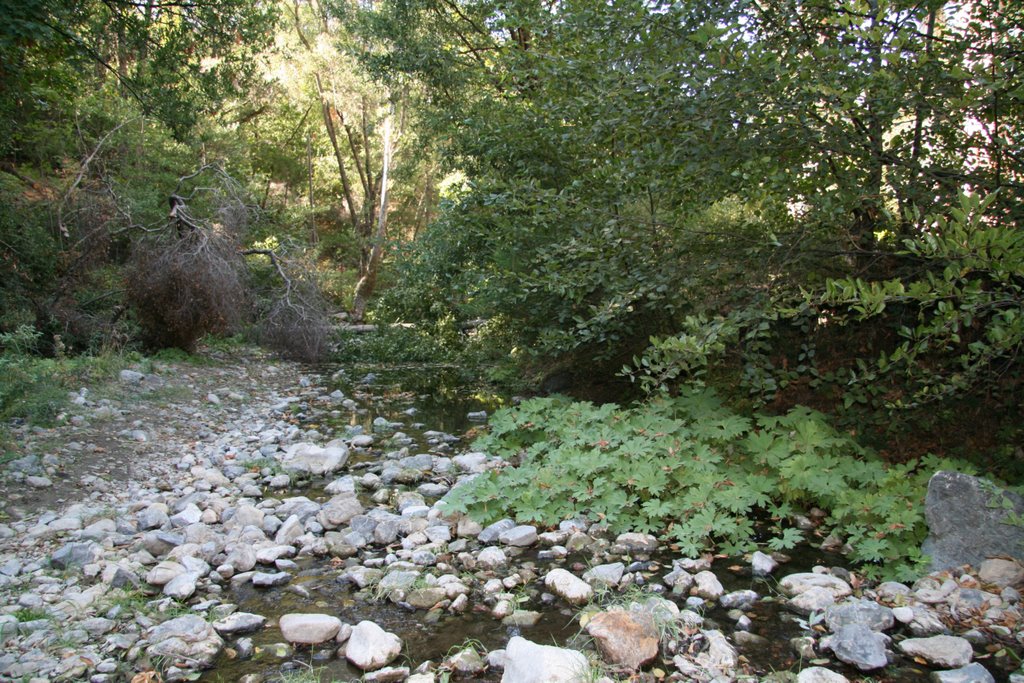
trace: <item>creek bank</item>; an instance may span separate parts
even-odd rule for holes
[[[659,670],[665,680],[840,681],[897,669],[919,670],[916,680],[981,680],[1007,671],[991,667],[993,647],[1020,647],[1019,564],[1002,560],[936,572],[909,585],[891,582],[869,585],[843,569],[820,566],[806,572],[788,570],[785,557],[758,553],[727,568],[719,557],[675,557],[669,543],[648,534],[612,534],[605,526],[567,519],[552,530],[506,519],[486,527],[446,513],[443,496],[460,481],[507,464],[499,458],[466,450],[460,436],[413,422],[415,416],[373,415],[370,393],[342,392],[290,365],[273,372],[274,389],[245,373],[254,384],[215,393],[229,399],[220,404],[209,400],[210,387],[197,383],[194,401],[160,408],[161,431],[146,476],[92,492],[62,508],[0,526],[0,590],[2,594],[0,677],[10,679],[116,681],[157,666],[166,680],[184,680],[203,669],[253,683],[308,664],[325,667],[336,678],[433,681],[448,673],[504,681],[581,680]],[[486,624],[492,643],[424,656],[407,621],[435,631],[470,619]],[[760,661],[782,631],[795,633],[781,645],[809,667],[799,673],[773,672]],[[551,613],[577,623],[558,637],[563,647],[552,647],[543,626]],[[230,405],[232,391],[248,398]]]

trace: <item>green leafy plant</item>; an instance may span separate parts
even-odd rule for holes
[[[987,215],[999,195],[960,194],[959,203],[947,213],[921,217],[914,212],[907,219],[927,227],[921,234],[904,240],[901,255],[921,264],[914,277],[868,280],[853,278],[828,280],[821,295],[808,295],[808,300],[832,313],[838,311],[835,321],[842,323],[849,317],[860,320],[881,316],[888,308],[898,307],[909,321],[899,327],[900,342],[890,351],[881,353],[873,362],[864,362],[855,383],[861,385],[876,383],[883,377],[904,377],[908,387],[892,396],[887,403],[894,408],[914,407],[970,391],[1004,373],[1024,347],[1024,286],[1019,275],[1024,267],[1024,238],[1015,225]]]
[[[683,554],[694,555],[713,545],[730,554],[754,548],[755,519],[792,508],[817,506],[831,512],[827,523],[850,542],[855,560],[871,564],[870,571],[901,574],[921,565],[920,543],[927,533],[922,506],[928,478],[937,468],[969,470],[965,465],[930,457],[901,465],[888,465],[849,436],[835,431],[820,413],[801,407],[779,416],[742,416],[724,406],[712,389],[687,388],[674,398],[659,398],[631,409],[553,398],[533,399],[493,415],[488,433],[474,447],[519,462],[518,466],[482,475],[454,489],[446,500],[454,511],[466,512],[485,522],[513,514],[517,519],[546,524],[581,515],[607,524],[615,531],[660,532],[672,540]],[[795,531],[786,529],[774,545],[789,548],[799,540]]]

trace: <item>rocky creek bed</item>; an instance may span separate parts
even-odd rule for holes
[[[616,680],[773,681],[1024,681],[1017,658],[1023,639],[1019,601],[1024,569],[1014,561],[999,558],[922,577],[911,584],[865,582],[842,566],[841,556],[805,550],[787,557],[757,553],[745,558],[682,557],[653,535],[610,533],[605,527],[568,519],[546,530],[507,519],[487,527],[446,513],[443,496],[467,477],[509,464],[486,453],[472,452],[467,432],[489,406],[464,396],[392,384],[386,375],[307,370],[250,353],[202,366],[168,364],[123,372],[111,388],[78,392],[64,424],[51,430],[17,429],[27,455],[5,467],[2,485],[5,519],[0,525],[0,681],[275,681],[304,674],[311,680],[436,681],[457,678],[511,682]],[[815,517],[803,519],[809,541],[815,538]]]

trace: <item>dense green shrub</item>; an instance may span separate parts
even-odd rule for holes
[[[442,364],[456,362],[464,349],[464,339],[450,317],[431,324],[398,324],[380,323],[373,332],[361,333],[341,331],[335,356],[341,362],[394,363],[427,363]]]
[[[0,421],[18,417],[32,424],[51,425],[68,404],[68,391],[78,388],[83,383],[111,375],[114,369],[122,364],[120,357],[112,354],[89,356],[43,358],[34,354],[41,341],[41,334],[31,326],[23,325],[13,332],[0,335]]]
[[[869,564],[871,572],[906,576],[924,562],[919,547],[927,532],[923,511],[927,480],[938,469],[970,470],[969,466],[930,457],[901,465],[888,465],[849,436],[835,431],[821,414],[801,407],[781,416],[742,416],[725,407],[712,390],[684,389],[678,397],[657,399],[629,410],[609,403],[601,406],[558,398],[533,399],[493,415],[489,433],[476,442],[475,447],[517,462],[518,466],[486,474],[456,488],[447,500],[452,510],[466,512],[485,522],[507,515],[547,525],[579,515],[608,524],[615,531],[665,532],[683,554],[694,555],[714,545],[731,554],[755,548],[755,519],[781,523],[796,512],[816,506],[829,512],[827,526],[852,546],[852,559]],[[796,529],[786,528],[769,545],[777,550],[793,546],[802,536]]]

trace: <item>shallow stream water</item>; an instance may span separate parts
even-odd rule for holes
[[[337,646],[288,649],[274,625],[279,616],[292,612],[318,612],[334,615],[350,625],[368,619],[403,639],[402,656],[391,665],[415,667],[428,660],[438,663],[468,642],[486,651],[503,648],[512,636],[521,635],[541,644],[582,645],[577,611],[541,599],[543,581],[539,578],[520,591],[518,608],[542,612],[540,623],[528,628],[502,625],[482,604],[457,616],[442,612],[412,611],[385,600],[369,600],[353,586],[336,580],[345,572],[345,562],[326,558],[302,558],[292,584],[282,588],[262,589],[249,586],[227,591],[223,600],[237,604],[240,611],[266,615],[269,626],[251,636],[258,655],[248,660],[233,658],[230,648],[223,653],[214,669],[203,674],[201,681],[235,681],[247,674],[259,674],[267,681],[279,681],[283,672],[312,672],[321,681],[346,681],[358,679],[362,673],[336,656]],[[471,420],[467,415],[484,410],[489,414],[512,399],[483,392],[465,383],[458,367],[371,367],[317,368],[330,390],[337,388],[358,402],[358,409],[331,413],[295,412],[305,428],[315,427],[329,438],[344,435],[349,428],[357,426],[372,434],[377,417],[403,425],[397,429],[411,438],[410,454],[430,451],[423,432],[434,430],[461,437],[447,456],[467,450],[480,420]],[[790,645],[790,639],[805,633],[797,619],[773,600],[761,600],[747,613],[753,623],[750,631],[767,639],[767,646],[740,651],[751,669],[763,675],[812,665],[800,661]],[[753,578],[745,561],[722,558],[715,561],[713,569],[727,591],[752,589],[762,596],[776,595],[775,578]],[[830,661],[818,662],[857,681],[926,681],[931,671],[906,659],[868,677]],[[805,546],[791,553],[791,559],[777,570],[778,576],[811,569],[814,565],[843,566],[843,557]],[[537,549],[529,549],[509,561],[513,567],[532,566],[540,578],[555,564],[536,559]],[[347,467],[356,477],[382,456],[377,446],[369,453],[354,452]],[[332,497],[317,485],[277,493],[278,498],[301,495],[322,503]],[[722,608],[714,607],[704,613],[705,618],[730,635],[734,624]],[[671,570],[673,555],[652,556],[651,581]],[[558,566],[592,562],[591,556],[563,560]],[[385,550],[370,548],[358,557],[383,557]],[[500,673],[482,675],[472,680],[500,681]],[[359,493],[366,508],[375,506],[367,493]],[[989,667],[1000,681],[1006,674]]]

